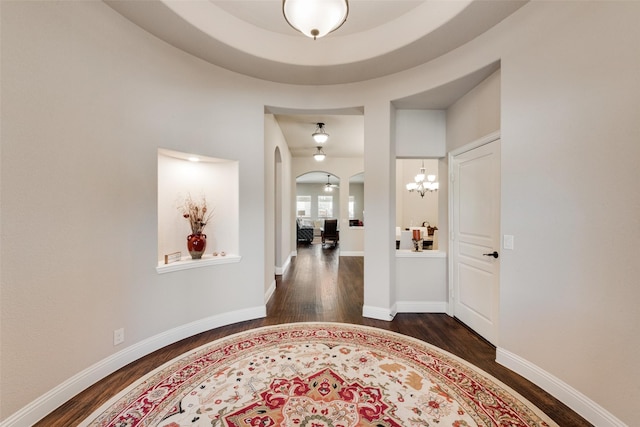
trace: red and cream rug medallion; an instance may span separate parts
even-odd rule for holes
[[[335,323],[296,323],[249,330],[208,344],[177,358],[152,372],[115,397],[82,423],[82,427],[110,426],[117,427],[151,426],[166,427],[206,426],[211,427],[266,427],[277,426],[298,427],[409,426],[413,427],[442,426],[462,427],[473,426],[557,426],[545,414],[505,385],[455,356],[419,340],[375,328]]]

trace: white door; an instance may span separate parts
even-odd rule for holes
[[[452,265],[453,311],[455,316],[490,342],[497,346],[499,311],[500,186],[500,139],[496,140],[451,157],[452,175],[452,223],[451,243]]]

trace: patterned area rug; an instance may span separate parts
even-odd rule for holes
[[[256,329],[227,337],[193,350],[155,370],[115,397],[82,423],[82,427],[95,426],[224,427],[269,427],[273,426],[310,427],[480,426],[557,426],[545,414],[499,381],[456,357],[424,342],[402,335],[374,328],[336,323],[296,323]]]

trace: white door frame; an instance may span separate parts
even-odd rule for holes
[[[447,314],[454,317],[454,291],[453,286],[454,262],[452,250],[453,246],[452,238],[453,234],[451,227],[454,222],[453,213],[453,185],[451,185],[453,177],[452,165],[455,157],[466,152],[495,141],[501,138],[501,131],[496,131],[472,142],[456,149],[448,153],[448,169],[449,179],[448,202],[448,220],[449,228],[448,245],[450,257],[448,255],[448,277],[447,281],[448,285],[448,303]]]

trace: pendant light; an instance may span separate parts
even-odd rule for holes
[[[316,152],[313,156],[315,160],[319,162],[324,160],[326,156],[321,147],[317,147],[317,151]]]
[[[325,124],[323,123],[317,123],[316,128],[312,136],[314,140],[317,144],[321,144],[325,143],[328,139],[330,134],[326,133],[326,132],[324,128]]]

